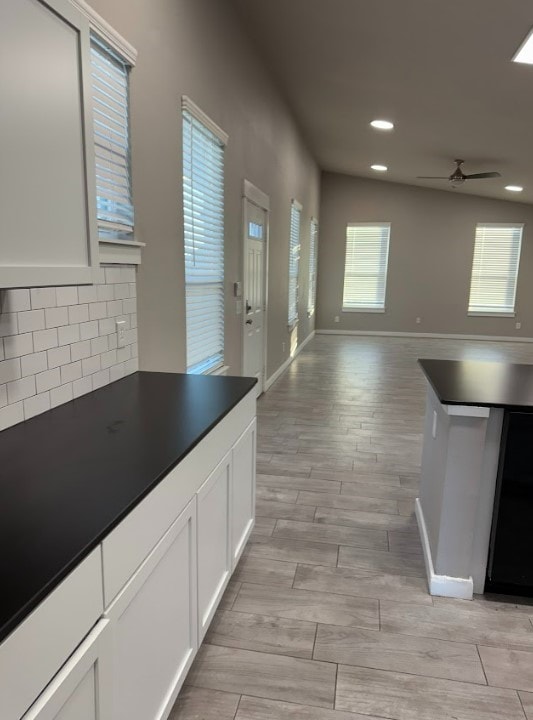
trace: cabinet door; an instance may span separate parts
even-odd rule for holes
[[[22,720],[113,720],[112,705],[112,679],[111,642],[109,621],[104,619],[99,622],[52,681],[47,688],[22,718]]]
[[[231,519],[232,528],[231,539],[231,544],[233,567],[235,567],[253,528],[255,515],[255,487],[256,465],[256,421],[255,418],[238,440],[232,451],[232,496]]]
[[[105,615],[110,618],[113,640],[113,720],[157,720],[165,718],[177,695],[197,649],[196,590],[196,499],[193,499],[169,529],[108,609]]]
[[[197,493],[198,581],[198,611],[199,643],[200,643],[215,612],[232,570],[231,541],[230,537],[231,523],[231,453],[228,454],[209,477]]]

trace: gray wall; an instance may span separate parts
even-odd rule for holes
[[[241,318],[237,316],[231,292],[234,281],[241,279],[242,247],[242,182],[245,177],[271,197],[269,274],[268,375],[272,374],[289,355],[289,337],[287,331],[288,255],[290,201],[293,196],[304,205],[299,341],[312,331],[314,318],[307,320],[307,268],[309,247],[308,228],[311,216],[318,216],[319,172],[284,102],[229,5],[218,0],[91,0],[91,5],[140,52],[131,80],[131,107],[133,186],[138,239],[147,242],[138,278],[139,348],[141,369],[183,371],[185,364],[185,320],[183,268],[180,95],[189,95],[230,137],[226,155],[226,362],[234,374],[241,371]]]
[[[500,201],[379,181],[362,179],[326,172],[322,176],[319,253],[317,329],[410,332],[533,337],[533,207],[525,204]],[[525,222],[518,282],[515,318],[468,317],[467,312],[474,241],[475,225],[479,222]],[[348,222],[387,221],[392,222],[387,285],[386,310],[385,314],[341,313],[342,301],[346,226]],[[522,322],[521,330],[515,330],[515,322]],[[333,322],[336,315],[340,316],[340,323]],[[416,324],[416,316],[421,317],[421,324]]]

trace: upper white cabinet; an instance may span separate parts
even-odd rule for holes
[[[93,278],[93,269],[98,266],[98,245],[96,228],[94,162],[91,140],[92,128],[90,78],[89,21],[66,0],[6,0],[0,4],[0,86],[2,93],[0,116],[1,159],[0,174],[0,287],[34,286],[91,283]]]

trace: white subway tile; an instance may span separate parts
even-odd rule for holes
[[[58,307],[54,308],[49,308],[45,310],[45,320],[46,328],[52,328],[67,325],[69,321],[68,312],[67,307]]]
[[[40,373],[35,376],[36,382],[36,387],[38,394],[48,390],[61,384],[60,373],[59,367],[54,369],[50,370]]]
[[[4,308],[3,308],[5,312],[15,312],[31,310],[30,292],[29,289],[10,289],[6,291],[6,300]]]
[[[110,335],[116,333],[116,326],[114,318],[107,318],[99,321],[99,335]]]
[[[97,290],[95,285],[88,285],[86,286],[80,286],[78,289],[78,299],[79,303],[92,303],[97,301]]]
[[[99,355],[91,357],[82,360],[82,371],[84,376],[95,373],[101,369],[101,360]]]
[[[32,333],[26,333],[7,337],[3,339],[4,355],[6,359],[24,356],[33,353],[33,338]]]
[[[131,359],[131,344],[126,346],[118,349],[117,352],[117,362],[124,362],[130,359]]]
[[[53,328],[54,329],[42,330],[33,333],[34,349],[36,351],[46,350],[58,346],[58,336],[57,329]]]
[[[18,325],[18,320],[17,320],[21,313],[2,313],[0,316],[0,337],[3,337],[17,334],[19,332]]]
[[[106,302],[96,302],[89,305],[89,318],[92,320],[98,320],[106,317],[107,313]]]
[[[117,363],[117,350],[109,350],[111,351],[101,354],[101,365],[102,369],[108,368]]]
[[[121,268],[105,267],[105,280],[106,284],[112,284],[121,282]]]
[[[31,306],[33,310],[38,309],[54,307],[57,306],[56,289],[52,287],[46,287],[42,288],[32,288],[30,291]]]
[[[61,382],[62,384],[76,380],[82,378],[82,370],[81,361],[77,361],[66,365],[64,365],[60,368]]]
[[[107,316],[111,318],[115,316],[122,315],[123,311],[123,304],[121,300],[115,300],[107,303]]]
[[[20,361],[19,357],[14,359],[11,359],[0,362],[0,384],[3,384],[21,378],[21,372]]]
[[[97,285],[97,301],[108,301],[114,299],[114,293],[112,285]]]
[[[42,413],[50,409],[50,395],[48,391],[39,395],[35,395],[23,401],[24,405],[24,416],[26,420],[34,416]]]
[[[71,357],[72,361],[75,361],[90,357],[91,353],[90,340],[78,342],[71,345]]]
[[[91,355],[95,355],[99,354],[104,353],[108,350],[108,340],[107,336],[101,336],[91,340]]]
[[[136,298],[137,294],[136,283],[132,282],[131,284],[130,282],[130,297],[132,298]]]
[[[66,306],[75,305],[79,303],[78,296],[78,287],[74,286],[68,287],[56,287],[57,305],[60,306]]]
[[[48,367],[51,369],[67,364],[71,363],[71,357],[70,346],[59,347],[48,350]]]
[[[80,336],[82,340],[87,340],[92,339],[98,337],[98,321],[94,320],[95,321],[84,322],[80,324]]]
[[[7,384],[0,385],[0,407],[4,407],[7,403],[7,386]]]
[[[123,312],[126,314],[131,314],[136,312],[136,299],[134,298],[131,298],[123,300]]]
[[[81,305],[73,305],[68,307],[69,315],[69,324],[82,323],[87,322],[89,319],[88,304],[83,304]]]
[[[138,344],[137,342],[130,344],[131,350],[131,354],[132,358],[137,357],[138,357]]]
[[[58,327],[58,341],[60,346],[75,343],[80,341],[80,327],[78,323],[73,325],[67,325],[63,327]]]
[[[109,350],[112,350],[117,349],[118,342],[117,341],[117,337],[116,333],[108,335]]]
[[[18,332],[23,333],[28,332],[32,332],[45,329],[45,317],[44,310],[40,309],[39,310],[35,310],[20,312],[18,314]],[[13,334],[17,333],[16,329]]]
[[[126,374],[130,374],[138,371],[138,360],[137,358],[133,358],[125,362],[125,370]]]
[[[133,313],[130,317],[130,322],[131,328],[137,328],[137,313]]]
[[[30,375],[34,375],[48,369],[48,361],[46,351],[40,352],[25,356],[21,358],[21,372],[23,378]]]
[[[73,396],[76,398],[88,393],[92,391],[92,376],[87,376],[73,382]]]
[[[118,364],[114,365],[110,368],[110,382],[113,382],[124,377],[125,372],[123,362]]]
[[[114,294],[115,300],[125,299],[130,297],[130,288],[129,283],[121,283],[114,286]]]
[[[12,405],[8,405],[0,410],[0,430],[3,430],[24,420],[23,401]]]
[[[121,279],[123,283],[135,283],[136,279],[136,272],[135,267],[122,267],[121,270]]]
[[[34,375],[25,378],[13,381],[7,384],[8,404],[13,404],[31,396],[36,394],[36,383]]]
[[[124,334],[125,340],[126,345],[131,344],[137,341],[137,331],[134,329],[128,329],[130,330],[126,330]]]
[[[93,389],[95,390],[106,385],[110,383],[110,373],[109,369],[105,369],[92,375],[93,385]]]
[[[4,344],[2,338],[0,338],[0,362],[2,359],[3,361],[5,357],[4,352]]]
[[[50,403],[52,408],[70,401],[73,399],[73,390],[72,383],[68,383],[60,386],[51,390],[50,393]]]

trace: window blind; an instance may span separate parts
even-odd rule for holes
[[[292,201],[291,207],[290,226],[289,259],[289,282],[288,305],[288,324],[292,327],[298,320],[298,306],[300,243],[301,207],[296,201]]]
[[[318,224],[316,220],[312,218],[310,225],[310,246],[309,269],[309,281],[308,304],[308,315],[310,316],[315,312],[316,296],[317,266],[317,254],[318,232]]]
[[[202,375],[223,365],[224,355],[224,143],[188,110],[183,109],[183,195],[187,347],[187,372]]]
[[[477,224],[476,230],[469,303],[468,309],[469,313],[508,314],[514,313],[515,306],[516,288],[520,257],[523,225],[519,224]]]
[[[134,215],[131,190],[129,121],[129,65],[96,35],[91,34],[91,62],[95,163],[98,231],[101,239],[133,240],[134,226]]]
[[[390,223],[373,223],[357,224],[353,223],[347,226],[344,282],[343,295],[343,310],[358,310],[379,311],[385,309],[386,284],[389,248],[390,230]]]

